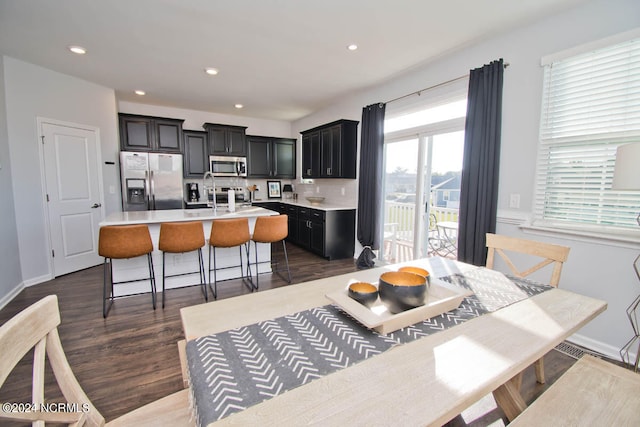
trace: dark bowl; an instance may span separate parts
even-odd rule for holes
[[[358,282],[350,285],[348,289],[348,296],[362,304],[366,306],[366,307],[370,307],[374,304],[378,297],[378,289],[373,285],[369,283],[362,282]]]
[[[408,272],[412,273],[417,274],[426,278],[428,287],[431,283],[431,277],[429,271],[420,267],[410,266],[406,266],[399,268],[398,271],[403,272]]]
[[[397,313],[420,306],[424,305],[427,291],[427,285],[426,278],[417,274],[408,272],[386,272],[381,275],[379,281],[379,294],[380,298],[383,303],[391,313]]]

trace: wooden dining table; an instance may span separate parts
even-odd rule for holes
[[[391,348],[381,353],[282,393],[216,421],[214,425],[404,425],[442,425],[488,394],[494,392],[497,401],[511,420],[527,407],[514,380],[525,369],[606,309],[607,302],[556,288],[549,288],[542,292],[432,334]],[[396,270],[404,264],[426,268],[433,277],[457,277],[482,272],[482,268],[439,257],[434,257],[365,270],[184,308],[180,313],[187,342],[329,304],[326,294],[346,289],[350,281],[376,282],[382,273]]]

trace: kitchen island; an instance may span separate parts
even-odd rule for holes
[[[353,258],[355,250],[355,239],[356,207],[352,206],[327,202],[313,204],[303,198],[297,201],[289,199],[284,199],[276,202],[269,201],[265,202],[257,201],[254,204],[288,215],[289,225],[289,234],[288,241],[329,260],[338,259]]]
[[[215,211],[211,208],[186,210],[182,209],[166,210],[117,212],[109,215],[99,226],[118,225],[148,224],[154,248],[152,255],[158,291],[162,290],[162,252],[158,250],[160,223],[169,222],[202,221],[204,229],[205,243],[203,254],[205,269],[209,267],[207,242],[210,234],[211,222],[215,219],[240,218],[248,218],[250,231],[252,234],[256,217],[278,215],[274,211],[255,206],[240,206],[232,213],[221,207]],[[196,252],[183,254],[166,254],[167,275],[184,274],[180,276],[166,279],[165,287],[169,289],[199,284],[198,265]],[[143,256],[131,259],[113,260],[113,282],[129,281],[148,277],[147,261]],[[149,281],[142,281],[114,285],[114,296],[150,292]],[[239,248],[218,248],[215,253],[218,267],[238,265]],[[259,273],[270,271],[270,245],[262,244],[258,246],[260,265]],[[240,268],[221,270],[218,274],[218,280],[222,280],[241,277]],[[246,269],[247,260],[243,254],[242,262]],[[255,260],[252,246],[251,259]]]

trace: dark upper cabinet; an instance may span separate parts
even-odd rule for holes
[[[261,136],[247,136],[247,176],[253,178],[275,178],[294,179],[296,175],[295,171],[296,159],[296,140],[294,139],[265,137]]]
[[[216,155],[241,156],[246,156],[246,127],[238,126],[223,125],[219,124],[206,123],[202,125],[208,133],[209,145],[209,155]]]
[[[279,138],[273,140],[273,163],[274,177],[279,178],[288,178],[292,179],[296,178],[296,139],[291,139]]]
[[[320,176],[320,132],[312,132],[307,134],[303,133],[302,138],[302,174],[303,178],[314,178]]]
[[[209,170],[208,159],[207,132],[199,131],[186,130],[182,132],[184,137],[183,174],[185,178],[202,178],[205,172]]]
[[[252,136],[247,136],[247,176],[254,178],[271,177],[272,161],[272,146],[271,139],[266,137]]]
[[[358,121],[340,120],[302,132],[302,150],[303,178],[339,178],[356,179],[357,131]]]
[[[120,113],[119,118],[121,150],[126,151],[155,151],[175,153],[182,153],[182,124],[184,120]]]

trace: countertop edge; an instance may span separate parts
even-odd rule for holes
[[[327,211],[336,210],[355,210],[358,208],[356,206],[352,206],[338,205],[329,203],[325,203],[317,205],[312,204],[307,202],[300,202],[302,201],[295,202],[291,200],[277,199],[273,199],[269,200],[257,200],[252,203],[282,203],[288,205],[294,206],[314,209]]]
[[[215,212],[210,208],[198,209],[182,209],[147,211],[119,212],[110,214],[109,216],[99,223],[100,227],[112,225],[153,224],[158,224],[164,222],[208,221],[216,219],[239,218],[253,218],[261,216],[269,216],[276,215],[279,213],[260,207],[253,206],[239,208],[234,212],[229,212],[225,210],[219,210]]]

